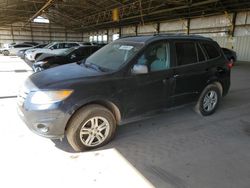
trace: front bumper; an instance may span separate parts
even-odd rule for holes
[[[29,109],[25,106],[25,102],[23,105],[17,104],[17,110],[20,117],[25,123],[31,131],[43,137],[49,138],[52,139],[59,139],[64,137],[65,129],[67,123],[70,117],[70,115],[64,112],[58,108],[55,108],[55,106],[51,108],[43,109],[40,110],[39,108],[35,109]]]

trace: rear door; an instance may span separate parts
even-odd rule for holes
[[[191,40],[178,40],[174,42],[175,52],[175,64],[174,73],[175,81],[174,104],[179,105],[190,102],[195,99],[205,86],[208,78],[208,72],[205,54],[200,45],[199,42]]]

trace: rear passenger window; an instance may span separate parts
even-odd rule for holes
[[[220,54],[217,48],[211,44],[207,43],[203,43],[202,45],[204,48],[207,54],[209,59],[211,59],[216,58],[220,56]]]
[[[200,45],[197,44],[197,48],[198,58],[199,62],[205,61],[205,57],[203,52],[200,46]]]
[[[176,42],[175,44],[176,48],[176,52],[177,64],[180,65],[185,65],[190,64],[198,62],[197,61],[196,47],[194,42]]]

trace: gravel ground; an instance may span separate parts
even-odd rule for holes
[[[50,186],[63,187],[84,186],[97,187],[131,187],[194,188],[250,188],[250,182],[250,73],[250,63],[239,63],[232,69],[232,84],[229,94],[223,99],[219,109],[214,115],[207,117],[202,117],[193,112],[193,106],[189,105],[169,111],[153,118],[133,123],[119,127],[116,137],[112,142],[104,147],[94,151],[79,153],[73,153],[66,140],[60,141],[52,141],[33,134],[17,116],[15,107],[16,99],[6,97],[15,96],[19,85],[28,75],[32,73],[30,68],[21,60],[17,58],[0,56],[0,106],[1,120],[0,143],[1,150],[0,163],[0,172],[1,176],[0,187],[46,187]]]

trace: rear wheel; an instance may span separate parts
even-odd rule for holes
[[[213,114],[216,110],[218,106],[222,96],[222,93],[220,87],[216,84],[210,84],[204,89],[200,96],[195,108],[198,113],[204,116],[207,116]]]
[[[113,137],[115,133],[116,129],[116,122],[113,114],[109,110],[102,106],[98,105],[89,105],[77,111],[75,115],[71,119],[67,127],[66,134],[67,139],[69,143],[75,151],[82,151],[97,148],[102,146],[109,142]]]
[[[4,50],[3,53],[4,56],[7,56],[11,53],[7,50]]]

